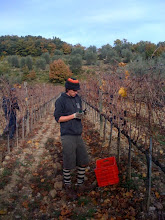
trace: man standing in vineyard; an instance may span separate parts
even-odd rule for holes
[[[84,114],[82,110],[82,102],[80,96],[76,93],[80,88],[79,81],[73,78],[68,78],[65,84],[66,91],[58,98],[55,104],[55,110],[54,115],[56,122],[60,123],[61,137],[62,144],[63,150],[63,170],[64,186],[69,197],[74,199],[76,198],[76,194],[72,187],[71,182],[71,170],[77,168],[77,189],[80,193],[85,186],[84,185],[85,170],[87,165],[89,161],[88,156],[85,145],[83,141],[81,136],[82,132],[82,125],[81,120]]]
[[[16,90],[15,88],[11,88],[10,90],[10,94],[9,97],[4,96],[3,99],[2,107],[4,112],[7,123],[6,127],[3,134],[4,137],[7,133],[9,134],[9,138],[12,139],[14,136],[16,129],[16,109],[19,110],[19,107],[17,102],[17,98],[15,97],[16,93],[15,94]]]

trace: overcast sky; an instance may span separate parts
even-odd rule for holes
[[[114,41],[118,39],[122,40],[126,38],[128,42],[136,43],[142,40],[157,43],[161,41],[165,41],[165,0],[4,0],[0,0],[0,36],[4,35],[8,35],[27,36],[25,35],[41,36],[47,38],[57,37],[66,42],[73,45],[79,43],[84,46],[87,47],[94,44],[98,48],[108,43],[113,46]]]

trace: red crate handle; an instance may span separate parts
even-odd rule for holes
[[[104,162],[108,162],[110,161],[106,159],[104,160],[102,161]],[[113,164],[114,166],[115,162],[115,160]]]

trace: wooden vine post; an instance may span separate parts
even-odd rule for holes
[[[152,134],[151,120],[152,114],[151,105],[148,99],[148,125],[150,137],[149,142],[149,148],[148,152],[146,152],[147,168],[147,187],[146,185],[147,191],[147,199],[146,208],[148,212],[149,210],[150,203],[151,197],[151,184],[152,168],[152,150],[153,146],[151,145],[153,145],[152,136],[153,132]]]
[[[24,140],[25,133],[24,124],[25,124],[24,121],[24,117],[23,115],[22,122],[22,139]]]
[[[24,82],[24,85],[26,93],[26,97],[25,98],[27,110],[26,121],[26,135],[28,135],[30,129],[29,128],[29,109],[28,96],[27,82]]]
[[[147,193],[146,196],[146,210],[149,211],[150,202],[151,196],[151,184],[152,168],[152,137],[150,137],[150,141],[149,150],[147,153],[146,151],[147,168],[147,174],[146,189],[147,189],[146,192]]]
[[[10,144],[9,133],[7,136],[7,148],[9,154],[10,152]]]
[[[110,155],[110,149],[112,137],[112,133],[113,123],[111,119],[110,124],[110,134],[109,139],[108,152]]]
[[[106,138],[106,130],[107,118],[105,118],[104,125],[103,138],[103,142],[105,142]]]
[[[18,137],[19,139],[18,134],[18,128],[17,117],[16,120],[16,145],[18,149]]]
[[[129,145],[128,158],[128,180],[131,180],[131,150],[132,146],[131,141],[131,123],[130,126],[130,134],[128,138]]]
[[[33,96],[31,96],[31,131],[33,128],[34,114],[33,116],[34,112],[33,107],[34,103],[33,100]]]
[[[118,132],[117,143],[117,156],[118,166],[120,163],[120,139],[121,133],[120,128],[118,128]]]
[[[102,85],[102,81],[99,77],[99,105],[100,119],[100,136],[102,139],[103,135],[103,116],[101,114],[103,110],[103,98]]]

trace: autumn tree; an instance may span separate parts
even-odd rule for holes
[[[64,43],[62,47],[63,53],[66,54],[70,54],[71,52],[71,46],[69,44],[65,43]]]
[[[36,77],[36,72],[34,70],[30,71],[30,73],[26,76],[26,80],[29,81],[34,80]]]
[[[50,54],[53,54],[56,48],[56,45],[54,43],[50,43],[47,45],[48,51]]]
[[[67,78],[71,77],[72,74],[69,68],[64,62],[63,60],[59,59],[60,60],[55,60],[54,62],[50,64],[49,77],[50,81],[54,83],[63,83]]]

